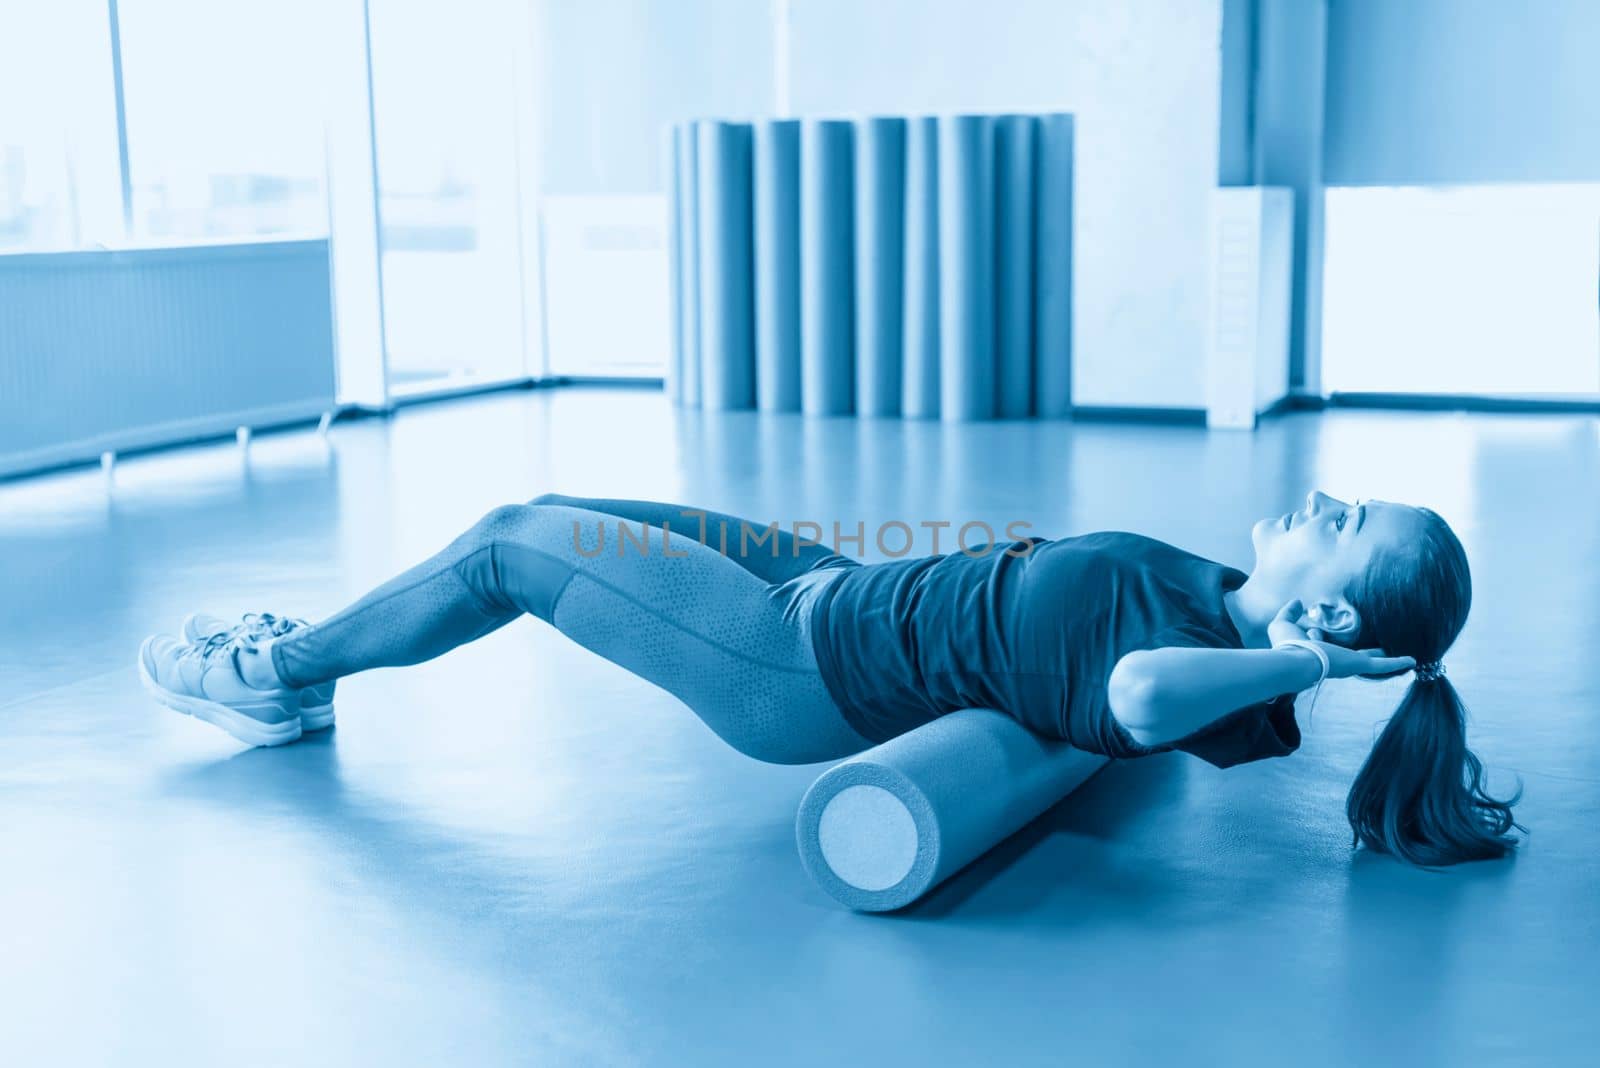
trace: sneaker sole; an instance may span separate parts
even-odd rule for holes
[[[294,742],[302,736],[302,726],[299,717],[276,724],[263,723],[225,704],[177,693],[164,687],[150,675],[141,649],[139,672],[144,689],[159,703],[172,710],[212,724],[242,742],[256,747],[274,747]],[[262,702],[260,707],[282,711],[280,706],[274,702]]]
[[[302,705],[300,709],[300,721],[302,731],[307,733],[326,729],[332,727],[335,722],[334,704],[308,706]]]
[[[302,732],[308,733],[331,728],[335,722],[334,706],[331,702],[319,704],[303,703],[299,710]],[[196,642],[203,640],[207,633],[198,626],[197,621],[203,613],[195,612],[185,618],[181,627],[181,633],[187,641]],[[310,692],[306,691],[306,699],[310,700]]]

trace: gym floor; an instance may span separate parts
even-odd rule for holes
[[[1592,1064],[1600,956],[1600,673],[1592,650],[1600,593],[1600,419],[1336,410],[1277,417],[1253,435],[1149,424],[1029,422],[966,425],[673,411],[658,391],[591,388],[492,394],[334,426],[328,441],[300,431],[125,459],[108,479],[93,469],[0,485],[0,1062],[11,1064],[1266,1064]],[[280,750],[250,750],[145,698],[133,667],[139,639],[196,609],[320,616],[438,548],[493,505],[555,492],[677,500],[781,522],[1028,521],[1040,536],[1135,529],[1248,570],[1252,521],[1297,507],[1309,489],[1432,505],[1454,524],[1474,563],[1475,608],[1447,666],[1472,710],[1470,737],[1499,793],[1525,784],[1520,818],[1533,831],[1517,859],[1430,873],[1350,850],[1344,790],[1403,683],[1332,683],[1324,690],[1298,755],[1223,772],[1179,753],[1111,766],[1043,818],[903,915],[850,915],[808,882],[793,847],[795,804],[820,767],[766,767],[727,749],[678,702],[529,618],[425,666],[359,675],[340,684],[337,728]]]

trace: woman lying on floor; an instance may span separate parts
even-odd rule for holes
[[[1441,662],[1466,620],[1472,592],[1465,551],[1445,522],[1430,510],[1375,500],[1353,506],[1313,491],[1302,510],[1254,524],[1255,565],[1249,575],[1145,536],[1110,531],[1059,539],[1032,538],[868,565],[769,525],[671,503],[548,496],[491,511],[446,548],[319,624],[261,614],[237,623],[191,615],[181,638],[153,636],[140,648],[141,677],[158,700],[257,745],[278,745],[332,724],[334,680],[368,669],[424,662],[530,612],[594,652],[676,695],[728,744],[761,761],[800,764],[842,758],[963,707],[997,708],[1039,733],[1118,759],[1180,749],[1222,768],[1291,753],[1300,745],[1294,695],[1329,678],[1416,674],[1351,787],[1346,810],[1358,841],[1413,863],[1434,865],[1502,856],[1514,846],[1512,804],[1485,793],[1480,762],[1466,747],[1464,710]]]

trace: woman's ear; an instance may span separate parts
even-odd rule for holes
[[[1331,601],[1314,601],[1306,610],[1304,624],[1307,630],[1320,632],[1321,640],[1351,648],[1360,631],[1360,621],[1358,613],[1344,598]]]

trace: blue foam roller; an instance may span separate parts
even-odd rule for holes
[[[678,271],[681,283],[679,294],[682,336],[679,384],[675,392],[677,403],[686,407],[698,407],[700,403],[700,370],[701,362],[699,288],[700,270],[699,252],[697,139],[692,122],[677,127],[678,156],[677,197],[674,209],[680,238]]]
[[[936,418],[939,413],[939,323],[938,126],[934,117],[917,117],[908,121],[906,149],[905,242],[903,309],[902,416],[909,418]]]
[[[853,411],[853,358],[852,123],[842,120],[804,120],[802,127],[801,170],[801,290],[802,411],[808,415],[848,415]]]
[[[815,781],[801,800],[796,823],[797,844],[805,869],[825,891],[851,909],[870,912],[890,911],[910,904],[1055,805],[1107,763],[1107,759],[1034,734],[1003,712],[970,708],[944,716],[832,767]]]
[[[755,124],[755,226],[756,364],[757,407],[764,411],[794,412],[800,409],[801,358],[800,351],[800,284],[799,185],[800,125],[798,120],[770,120]]]
[[[902,383],[902,290],[904,243],[905,120],[897,118],[872,118],[857,121],[855,135],[855,325],[856,413],[869,416],[895,416],[900,415]]]
[[[995,119],[996,157],[995,189],[996,193],[996,285],[997,415],[1002,418],[1025,418],[1032,413],[1034,391],[1033,374],[1033,316],[1034,154],[1036,122],[1032,116],[1008,115]]]
[[[755,406],[755,363],[752,208],[752,129],[746,124],[715,121],[697,122],[699,203],[700,391],[701,407],[714,410],[744,410]]]
[[[994,123],[990,117],[972,115],[944,116],[939,119],[940,318],[940,417],[947,421],[992,419],[996,412],[995,338],[994,331]]]
[[[1038,118],[1035,155],[1036,241],[1034,287],[1035,344],[1035,415],[1049,418],[1067,416],[1072,409],[1072,355],[1074,136],[1074,117],[1069,114],[1049,114]]]

